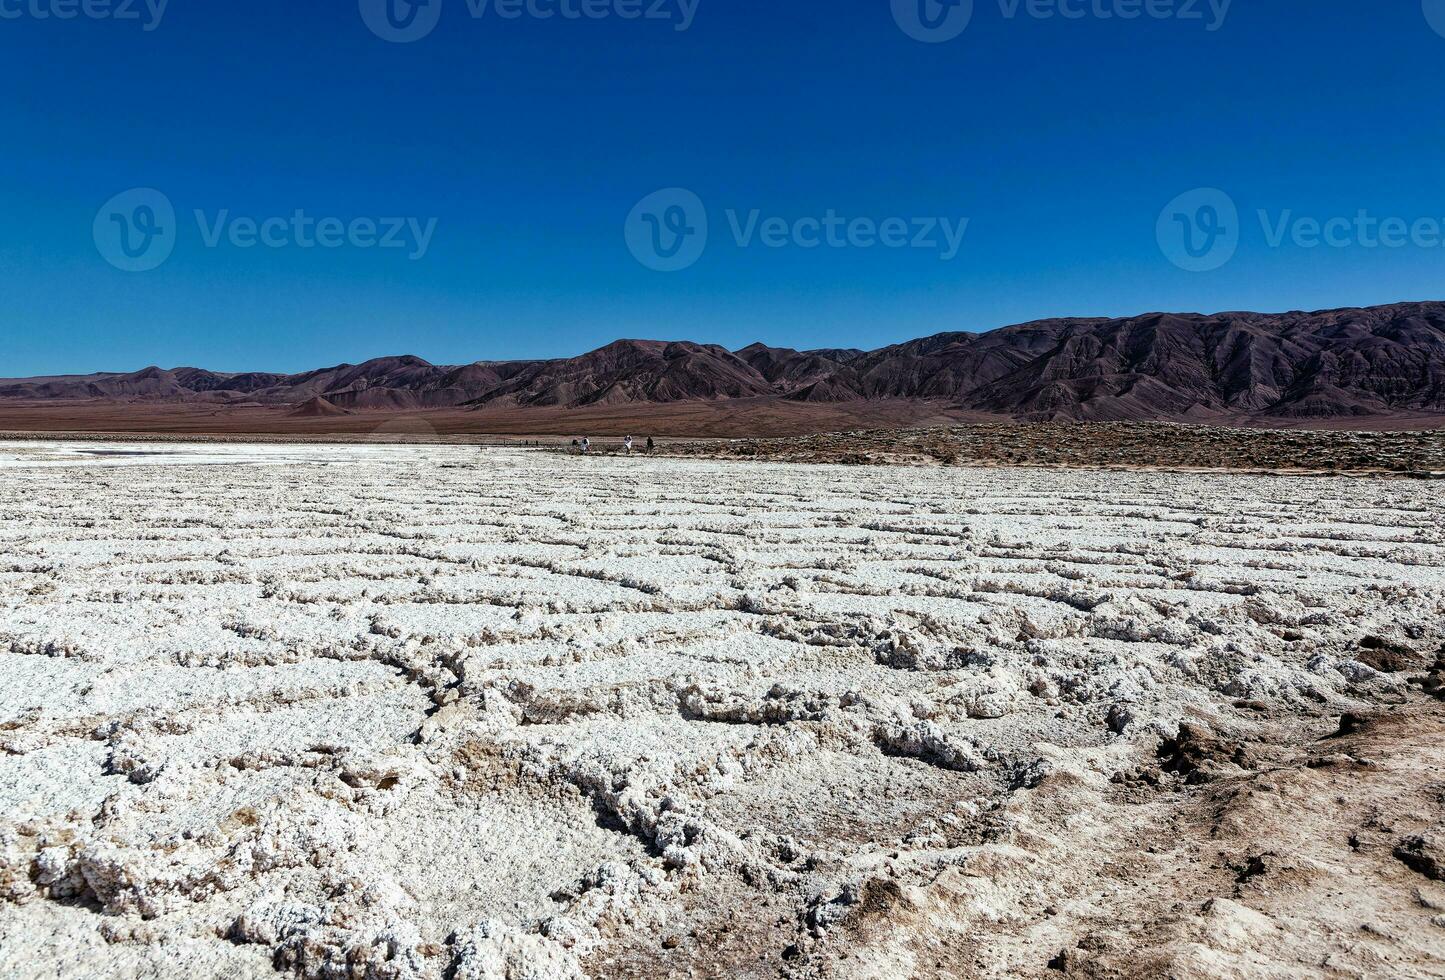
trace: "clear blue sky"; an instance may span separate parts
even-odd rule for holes
[[[700,0],[690,30],[665,21],[470,18],[464,0],[443,0],[436,30],[413,44],[386,43],[366,28],[355,0],[172,0],[155,30],[117,20],[36,18],[31,9],[56,0],[0,0],[0,59],[6,65],[0,161],[0,376],[197,365],[223,370],[292,370],[409,352],[439,363],[575,354],[620,337],[867,348],[944,330],[979,330],[1051,315],[1122,315],[1152,310],[1285,310],[1445,297],[1445,248],[1270,248],[1254,212],[1445,219],[1445,38],[1431,29],[1419,0],[1237,0],[1216,32],[1197,21],[1006,17],[998,0],[978,0],[968,29],[948,43],[920,44],[898,28],[888,0]],[[312,216],[438,219],[424,259],[382,249],[207,248],[192,213],[287,217],[299,208]],[[967,238],[952,262],[924,249],[738,247],[725,219],[727,209],[783,217],[968,217]],[[1186,273],[1162,256],[1155,221],[1170,198],[1199,186],[1224,188],[1240,206],[1242,241],[1235,259],[1216,272]],[[683,272],[661,273],[638,264],[624,242],[623,223],[640,198],[667,186],[691,189],[707,206],[712,232],[703,258]],[[124,273],[102,259],[91,233],[98,208],[134,186],[162,189],[179,213],[174,255],[153,272]]]

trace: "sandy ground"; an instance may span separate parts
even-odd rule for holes
[[[7,977],[665,977],[1442,977],[1445,964],[1445,487],[1435,481],[996,469],[932,469],[609,458],[443,447],[60,444],[0,443],[0,975]]]
[[[1285,474],[1390,474],[1426,478],[1445,478],[1445,428],[1413,431],[1365,431],[1237,428],[1166,423],[1106,422],[1102,423],[992,423],[907,429],[843,431],[802,437],[666,443],[658,451],[684,457],[780,462],[928,466],[1010,466]]]
[[[294,406],[182,404],[144,401],[66,400],[31,402],[0,398],[0,438],[94,438],[111,435],[160,439],[257,439],[355,441],[426,441],[459,443],[503,439],[561,439],[564,443],[581,436],[617,441],[627,434],[656,440],[794,438],[856,430],[892,430],[975,424],[1011,425],[1028,432],[1038,422],[1011,422],[1007,417],[969,411],[948,400],[878,400],[843,402],[796,402],[774,397],[655,403],[613,403],[575,408],[547,407],[494,407],[360,411],[338,416],[299,416]],[[1445,415],[1396,413],[1387,415],[1267,419],[1225,416],[1208,420],[1213,426],[1235,426],[1250,430],[1272,430],[1392,432],[1439,430],[1445,427]],[[1099,423],[1058,423],[1088,428]]]
[[[176,404],[159,402],[67,401],[28,402],[0,399],[0,432],[55,434],[122,434],[200,438],[265,436],[303,440],[317,438],[351,440],[423,438],[464,441],[482,434],[494,437],[589,437],[730,438],[761,435],[790,436],[852,428],[947,424],[990,418],[941,401],[887,400],[834,403],[796,403],[773,397],[679,402],[607,404],[577,408],[497,407],[355,412],[339,416],[297,416],[293,406]],[[1379,424],[1420,427],[1416,420],[1379,419]]]

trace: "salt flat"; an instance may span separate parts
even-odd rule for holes
[[[1445,887],[1429,872],[1445,826],[1438,650],[1445,641],[1445,495],[1439,482],[1035,470],[798,466],[426,447],[0,443],[0,976],[418,977],[733,976],[1439,976],[1445,969]]]

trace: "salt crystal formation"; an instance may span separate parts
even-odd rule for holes
[[[1047,976],[1134,964],[1116,976],[1319,976],[1324,958],[1341,975],[1430,976],[1445,968],[1445,888],[1438,879],[1445,775],[1417,776],[1407,752],[1437,746],[1439,650],[1445,627],[1445,535],[1440,484],[1426,481],[814,466],[607,458],[441,447],[169,447],[158,457],[40,443],[0,448],[0,976],[550,978],[593,976]]]

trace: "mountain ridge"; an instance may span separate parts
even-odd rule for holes
[[[846,348],[799,350],[755,343],[736,350],[691,341],[622,339],[576,357],[437,365],[414,355],[383,357],[292,374],[265,372],[217,372],[191,367],[0,380],[0,400],[58,402],[81,400],[288,407],[341,412],[549,407],[574,408],[745,399],[824,403],[909,399],[1024,420],[1149,420],[1204,421],[1223,417],[1309,419],[1445,413],[1445,302],[1414,302],[1374,307],[1268,314],[1237,311],[1213,314],[1152,312],[1124,318],[1047,318],[984,332],[948,331],[868,351]]]

